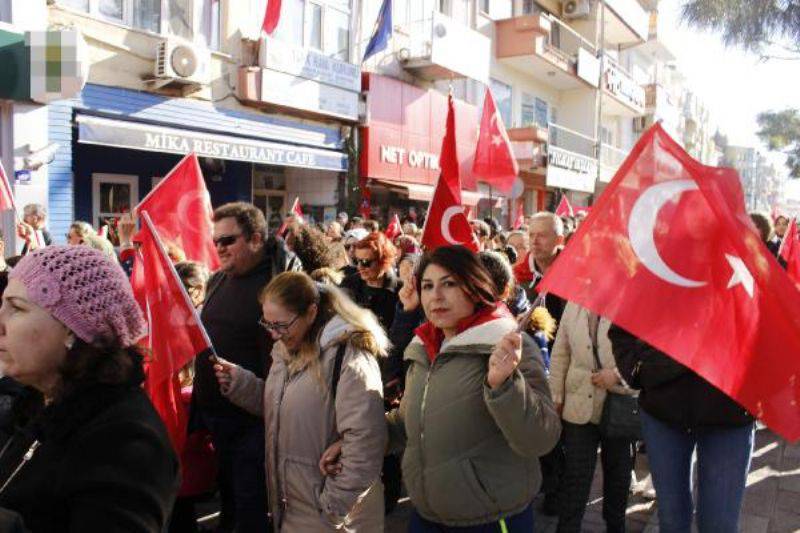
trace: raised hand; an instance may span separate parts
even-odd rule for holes
[[[496,346],[489,359],[488,364],[487,384],[493,389],[495,389],[504,383],[517,367],[521,361],[522,353],[522,340],[521,333],[514,331],[505,335]]]

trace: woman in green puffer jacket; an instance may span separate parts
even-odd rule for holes
[[[427,318],[403,355],[408,364],[405,394],[399,408],[388,414],[391,447],[399,449],[405,446],[402,463],[403,478],[415,509],[409,525],[409,532],[448,531],[451,527],[483,529],[494,524],[498,531],[528,533],[534,529],[531,502],[538,491],[541,480],[538,457],[550,451],[559,439],[560,421],[552,403],[540,353],[532,338],[518,332],[517,323],[503,303],[498,302],[495,287],[477,255],[462,246],[442,247],[424,256],[416,272],[417,296]]]

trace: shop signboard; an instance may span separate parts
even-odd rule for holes
[[[392,78],[371,74],[367,78],[365,87],[367,91],[367,125],[361,128],[361,146],[360,175],[371,178],[409,184],[436,185],[440,172],[439,157],[445,130],[447,111],[447,97],[434,90],[428,90],[413,86]],[[462,188],[475,190],[475,179],[471,170],[479,126],[479,112],[475,106],[457,100],[455,104],[456,140]]]
[[[597,176],[597,161],[592,158],[550,145],[548,149],[548,160],[546,180],[547,187],[561,188],[584,192],[593,193]]]
[[[277,105],[324,114],[328,116],[341,118],[354,121],[358,120],[359,93],[345,90],[337,87],[323,84],[316,81],[300,78],[281,72],[264,69],[261,73],[262,77],[260,100]]]
[[[77,119],[79,126],[79,142],[124,148],[184,155],[193,151],[199,156],[291,167],[310,168],[340,172],[347,170],[347,158],[345,154],[335,151],[222,135],[89,116],[80,114]]]
[[[285,73],[293,76],[315,81],[357,93],[361,91],[361,71],[359,66],[332,58],[310,49],[295,46],[289,43],[276,39],[265,37],[260,50],[260,67],[267,69]]]

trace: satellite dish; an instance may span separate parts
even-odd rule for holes
[[[170,58],[170,63],[175,73],[181,77],[191,77],[197,72],[199,62],[198,58],[194,50],[188,46],[181,45],[176,47],[173,51]]]

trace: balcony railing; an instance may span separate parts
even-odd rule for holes
[[[601,178],[602,181],[610,181],[629,154],[629,152],[610,145],[602,144],[600,150],[600,156]]]
[[[548,128],[549,136],[549,145],[577,154],[591,158],[596,159],[595,153],[596,151],[596,142],[594,138],[580,133],[554,123],[550,123]]]
[[[604,56],[604,86],[607,91],[619,100],[628,106],[639,112],[643,112],[646,104],[645,89],[634,79],[632,75],[613,58],[606,53]]]
[[[544,46],[545,52],[549,53],[556,57],[561,61],[567,64],[572,68],[576,67],[579,51],[581,48],[596,56],[596,47],[576,31],[562,22],[556,17],[546,15],[551,24],[551,32],[544,37]]]

